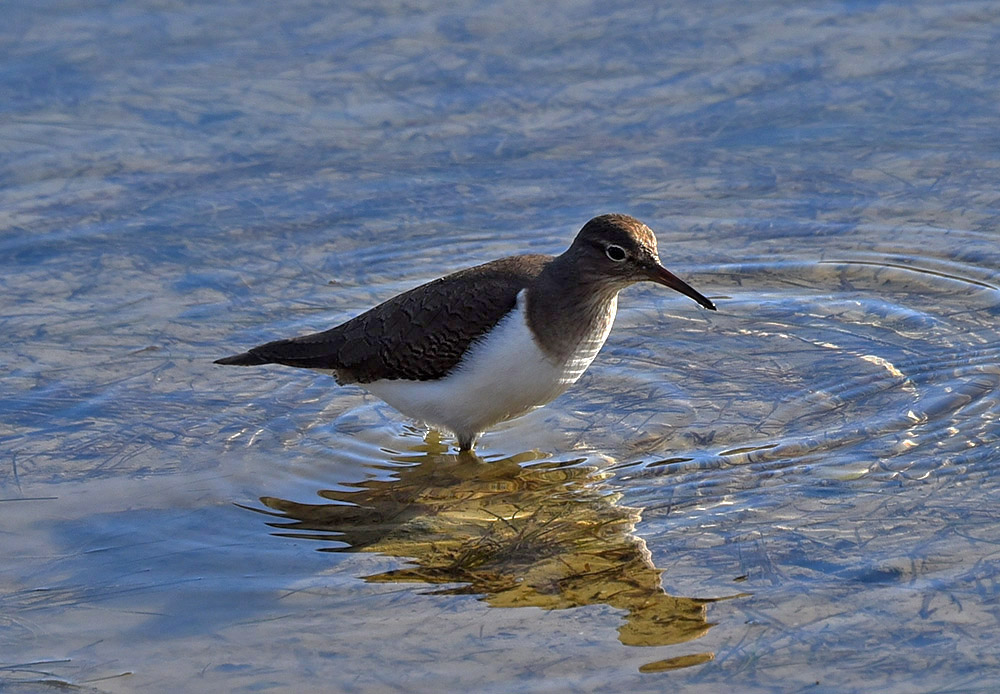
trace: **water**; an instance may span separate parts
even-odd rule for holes
[[[540,12],[531,3],[325,5],[311,3],[9,3],[0,32],[0,319],[4,347],[0,361],[0,690],[45,691],[69,683],[85,691],[599,691],[883,692],[994,691],[998,688],[998,475],[1000,142],[995,124],[1000,20],[991,2],[647,3],[620,9],[567,1]],[[560,252],[588,217],[611,210],[635,214],[657,230],[664,263],[718,303],[714,314],[659,286],[628,289],[610,342],[578,385],[551,405],[482,437],[483,462],[469,461],[362,392],[304,372],[215,368],[212,359],[265,340],[326,327],[422,280],[511,252]]]

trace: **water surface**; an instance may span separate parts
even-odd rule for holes
[[[0,75],[0,325],[3,331],[0,413],[0,690],[45,691],[68,684],[85,691],[615,691],[868,692],[996,691],[998,664],[1000,342],[1000,157],[996,105],[1000,22],[992,2],[642,3],[619,9],[565,1],[540,14],[530,2],[325,5],[302,3],[17,3],[5,8]],[[637,215],[657,231],[664,263],[716,302],[716,314],[658,286],[628,289],[608,345],[578,384],[551,405],[485,435],[473,461],[356,388],[337,388],[327,377],[285,369],[222,369],[211,360],[266,340],[327,327],[426,279],[511,252],[560,252],[589,217],[613,210]]]

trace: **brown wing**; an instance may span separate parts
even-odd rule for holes
[[[534,280],[551,258],[543,255],[525,255],[505,258],[449,275],[401,294],[334,328],[323,332],[264,344],[242,354],[218,360],[219,364],[252,365],[275,363],[304,368],[336,370],[340,383],[365,383],[383,379],[429,380],[443,377],[458,363],[470,345],[494,326],[515,306],[517,294]]]

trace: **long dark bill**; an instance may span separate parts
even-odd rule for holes
[[[715,311],[716,307],[711,301],[685,282],[663,267],[658,265],[650,270],[650,279],[654,281],[677,291],[689,297],[707,309]]]

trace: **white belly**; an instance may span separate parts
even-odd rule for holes
[[[405,415],[458,434],[474,436],[495,424],[524,414],[551,401],[577,380],[594,359],[609,333],[614,316],[613,309],[606,323],[596,327],[567,361],[560,363],[547,355],[534,341],[525,318],[523,290],[514,309],[485,338],[473,345],[454,371],[445,378],[435,381],[379,380],[362,386]]]

